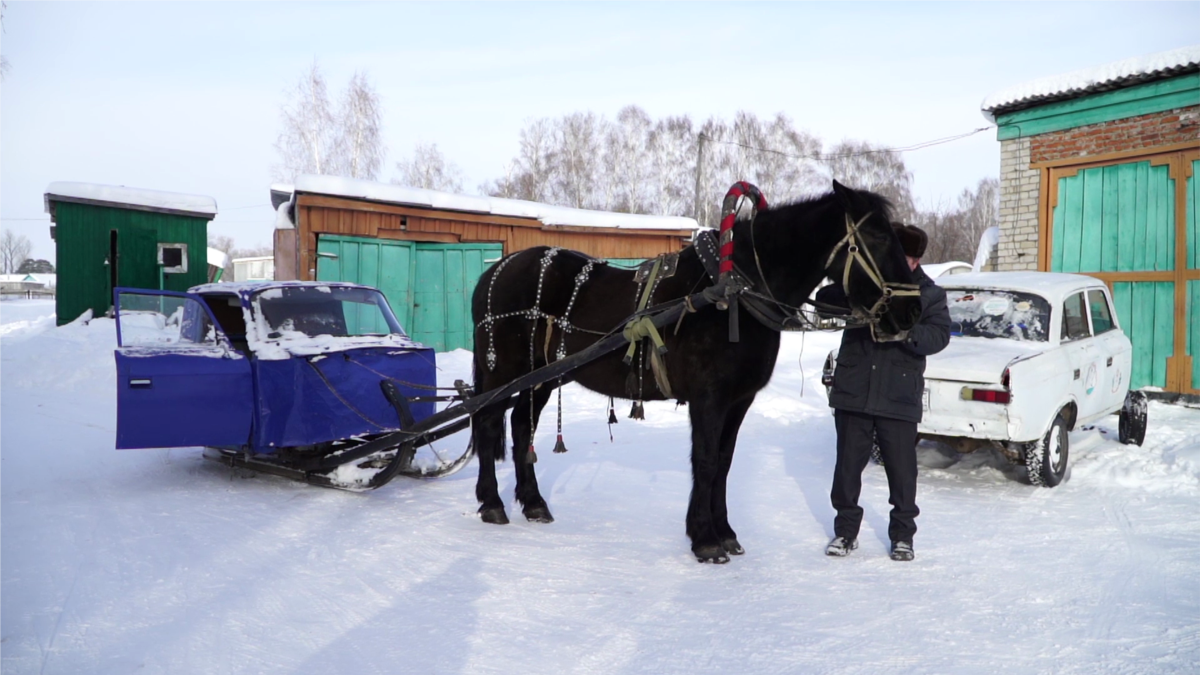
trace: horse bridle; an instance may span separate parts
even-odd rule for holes
[[[853,265],[857,264],[870,280],[881,292],[880,297],[862,318],[870,323],[873,331],[880,318],[886,312],[892,299],[896,297],[920,297],[920,285],[885,281],[868,247],[860,245],[860,227],[873,214],[869,212],[857,221],[852,221],[848,213],[845,217],[847,234],[832,248],[825,265],[826,274],[831,276],[830,270],[838,254],[844,246],[847,253],[842,272],[842,288],[846,291],[848,299],[850,273]]]

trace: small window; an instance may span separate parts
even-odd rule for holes
[[[1070,341],[1090,336],[1084,302],[1084,294],[1080,292],[1069,297],[1064,304],[1062,322],[1061,337],[1062,341]]]
[[[188,269],[187,258],[187,244],[177,243],[157,243],[157,262],[162,268],[163,273],[170,274],[182,274],[187,273]]]
[[[1088,300],[1090,311],[1093,333],[1097,335],[1107,332],[1115,328],[1107,299],[1103,291],[1097,289],[1088,291]]]

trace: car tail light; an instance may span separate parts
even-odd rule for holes
[[[1001,404],[1008,404],[1010,401],[1010,392],[1006,390],[982,389],[967,387],[963,387],[961,391],[961,399]]]
[[[1001,381],[1002,386],[1007,390],[1011,390],[1010,383],[1010,372],[1007,367],[1003,372],[1002,376]]]

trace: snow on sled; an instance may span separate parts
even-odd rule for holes
[[[454,400],[458,397],[436,397],[435,351],[407,337],[382,293],[371,287],[339,282],[267,282],[203,284],[184,293],[128,288],[114,289],[118,345],[115,355],[118,379],[116,448],[122,449],[202,446],[212,459],[315,484],[351,490],[376,488],[395,475],[423,477],[451,474],[471,458],[470,448],[451,460],[432,450],[430,436],[415,442],[401,434],[432,415],[437,400]],[[462,424],[435,437],[461,430]],[[416,448],[430,446],[419,458]]]

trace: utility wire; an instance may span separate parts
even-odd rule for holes
[[[799,155],[771,149],[754,146],[734,141],[715,139],[705,135],[705,141],[727,144],[757,151],[771,153],[797,159],[825,160],[876,154],[908,152],[951,142],[974,135],[993,128],[993,126],[985,126],[964,133],[919,143],[909,146],[877,149],[864,151],[832,154]]]

